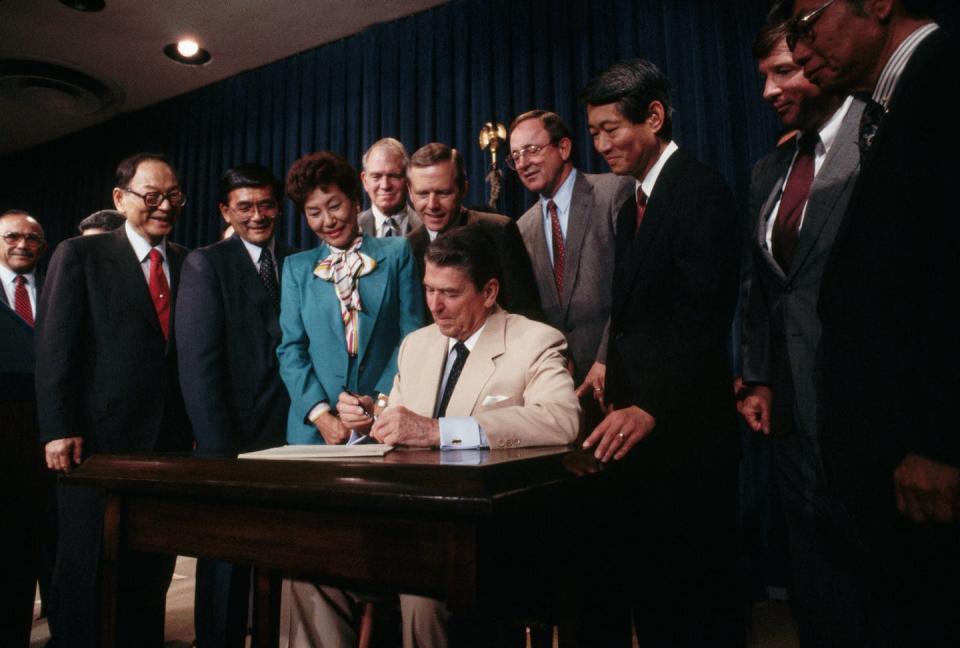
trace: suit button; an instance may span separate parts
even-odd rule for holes
[[[359,366],[359,371],[360,373],[364,372],[365,368],[365,363],[361,363]]]

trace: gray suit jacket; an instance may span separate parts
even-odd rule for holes
[[[817,303],[824,267],[847,207],[859,168],[858,129],[864,105],[855,99],[842,122],[837,137],[813,183],[807,205],[792,269],[786,274],[778,265],[766,243],[767,223],[778,200],[795,150],[794,140],[790,140],[755,165],[751,184],[750,205],[751,222],[755,224],[745,257],[741,286],[743,310],[742,364],[744,382],[770,385],[773,393],[771,424],[776,435],[794,433],[815,440],[818,426],[818,378],[817,358],[821,332]]]
[[[574,363],[576,383],[580,383],[595,361],[605,362],[606,355],[614,258],[614,226],[620,208],[633,192],[634,179],[610,174],[590,175],[578,171],[574,184],[566,237],[563,295],[557,295],[543,224],[541,206],[539,199],[518,221],[518,226],[533,267],[545,320],[566,336]]]
[[[358,223],[363,234],[371,236],[376,236],[376,226],[374,214],[371,208],[360,213],[358,217]],[[414,209],[409,204],[405,206],[406,220],[403,230],[401,234],[405,236],[421,224],[421,220]]]

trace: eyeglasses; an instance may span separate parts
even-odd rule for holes
[[[15,232],[5,232],[2,236],[3,240],[9,245],[16,245],[22,240],[31,245],[38,245],[42,244],[44,239],[41,235],[33,233],[26,234]]]
[[[121,190],[137,196],[142,199],[147,207],[152,208],[158,208],[166,199],[172,207],[182,207],[186,202],[186,196],[180,190],[175,190],[165,193],[155,191],[144,194],[125,188]]]
[[[538,157],[543,150],[548,146],[554,145],[552,142],[544,145],[531,144],[510,152],[506,159],[506,163],[509,168],[515,171],[517,170],[517,166],[523,157],[534,158]]]
[[[812,28],[820,18],[824,12],[835,0],[828,0],[825,4],[799,17],[792,19],[788,22],[786,40],[789,50],[793,51],[799,41],[808,42],[811,38]]]
[[[256,212],[263,214],[271,213],[278,209],[278,203],[273,200],[266,200],[255,203],[249,202],[242,202],[238,203],[234,206],[230,206],[231,209],[242,216],[248,217],[253,215]]]

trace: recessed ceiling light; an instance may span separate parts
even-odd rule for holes
[[[186,58],[191,58],[197,55],[200,49],[199,45],[195,40],[189,39],[182,39],[177,44],[177,50],[180,55]]]
[[[176,43],[172,43],[164,47],[163,52],[170,58],[179,63],[187,65],[203,65],[211,60],[211,56],[210,52],[200,47],[196,40],[190,39],[183,39]]]
[[[61,3],[69,7],[80,11],[89,12],[95,12],[104,9],[105,5],[104,0],[60,0]]]

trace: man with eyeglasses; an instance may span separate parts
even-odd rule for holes
[[[179,371],[186,405],[197,443],[196,451],[203,455],[235,457],[239,453],[284,445],[289,398],[280,377],[276,349],[282,337],[278,323],[281,269],[286,256],[298,250],[276,240],[277,220],[281,215],[282,186],[267,167],[246,163],[227,170],[220,179],[220,215],[235,231],[228,239],[190,252],[184,264],[176,306]],[[197,648],[244,646],[251,568],[201,557],[197,562],[195,614]]]
[[[0,470],[7,478],[2,494],[5,514],[10,521],[8,530],[0,539],[0,550],[6,557],[6,584],[8,602],[0,613],[0,645],[27,645],[29,641],[35,592],[39,581],[43,611],[48,612],[50,575],[55,553],[56,507],[52,496],[52,474],[44,475],[40,465],[41,453],[37,441],[36,404],[34,390],[34,322],[41,279],[36,266],[47,248],[41,224],[25,211],[11,209],[0,214],[0,384],[0,449]]]
[[[613,268],[612,249],[616,216],[623,203],[632,193],[632,181],[612,174],[584,174],[573,167],[573,145],[569,129],[557,114],[543,110],[532,110],[517,116],[510,126],[508,164],[528,190],[537,194],[538,200],[517,222],[532,263],[546,322],[563,332],[569,344],[577,392],[587,416],[586,429],[591,429],[603,417],[597,404],[602,403]]]
[[[790,39],[793,56],[810,80],[829,93],[861,95],[867,104],[857,137],[862,159],[860,175],[823,275],[818,305],[822,326],[822,422],[820,441],[828,482],[856,521],[857,548],[847,556],[861,575],[870,603],[869,618],[878,645],[960,645],[960,436],[957,432],[955,400],[960,388],[960,303],[943,280],[953,274],[960,251],[960,221],[956,216],[956,154],[960,147],[956,118],[960,111],[960,76],[953,72],[960,55],[957,45],[930,17],[931,3],[918,0],[793,0]]]
[[[378,237],[405,236],[422,223],[415,210],[407,204],[406,168],[409,160],[405,146],[395,138],[383,138],[374,143],[364,154],[362,160],[363,169],[360,174],[361,182],[371,202],[371,207],[358,215],[358,224],[365,235]]]
[[[159,154],[137,154],[120,162],[112,195],[116,209],[127,218],[123,227],[104,235],[72,238],[61,243],[53,254],[38,309],[36,336],[36,384],[41,438],[49,468],[66,472],[92,454],[141,454],[159,451],[187,451],[193,446],[190,424],[185,412],[177,370],[173,306],[186,249],[167,239],[186,200],[173,167]],[[60,523],[58,553],[53,586],[54,635],[58,646],[95,646],[97,642],[97,574],[100,563],[104,498],[96,489],[64,487],[58,490]],[[165,594],[173,572],[174,557],[131,552],[124,557],[117,615],[118,644],[161,647],[163,639]]]
[[[509,312],[538,320],[543,319],[537,287],[530,260],[515,222],[506,216],[468,209],[463,206],[468,188],[464,163],[459,151],[441,143],[434,142],[421,147],[411,156],[407,171],[408,189],[411,201],[422,223],[407,235],[417,261],[420,279],[424,276],[424,255],[430,242],[440,235],[456,227],[471,226],[481,229],[493,239],[500,255],[503,277],[498,304]],[[426,309],[425,320],[431,323],[432,315]]]
[[[792,136],[754,166],[750,190],[750,230],[742,273],[742,377],[747,389],[740,410],[752,430],[769,436],[773,476],[787,528],[786,541],[791,569],[790,600],[798,619],[801,646],[864,645],[863,601],[848,563],[833,558],[836,537],[828,541],[824,535],[849,534],[850,522],[826,487],[818,447],[817,353],[821,326],[815,310],[820,281],[832,243],[843,219],[860,162],[856,139],[864,103],[852,98],[826,94],[807,80],[793,59],[786,43],[787,23],[783,13],[773,12],[752,47],[763,84],[763,95]]]

